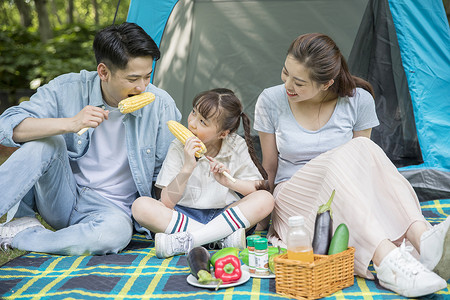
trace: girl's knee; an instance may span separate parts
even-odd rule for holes
[[[260,207],[258,208],[263,211],[266,215],[270,213],[273,209],[275,204],[275,201],[273,195],[269,192],[265,190],[259,190],[251,194],[254,198],[257,205],[256,207]]]
[[[256,192],[258,192],[258,196],[267,206],[274,207],[275,200],[273,196],[270,192],[263,190],[259,191]]]
[[[146,216],[156,210],[151,208],[156,206],[154,205],[161,205],[160,201],[158,201],[150,197],[143,196],[136,199],[133,203],[131,209],[133,217],[134,217],[138,222],[144,218],[144,213]]]

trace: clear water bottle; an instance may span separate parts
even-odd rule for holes
[[[313,250],[310,236],[309,235],[304,226],[304,216],[291,216],[288,221],[289,227],[287,241],[287,251],[288,259],[299,260],[305,262],[314,262],[314,257]]]

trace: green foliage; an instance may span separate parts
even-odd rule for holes
[[[92,43],[96,31],[112,24],[118,3],[120,3],[115,23],[119,24],[126,21],[130,0],[74,0],[73,15],[74,24],[69,24],[68,5],[67,0],[57,0],[47,1],[46,8],[49,14],[49,19],[54,38],[44,43],[40,41],[38,16],[34,1],[25,1],[30,8],[29,15],[32,20],[32,25],[28,28],[23,27],[17,6],[13,0],[0,1],[0,91],[7,91],[9,104],[16,104],[16,91],[23,89],[30,89],[30,82],[40,82],[41,86],[60,74],[72,72],[78,72],[83,69],[90,70],[95,70],[96,66],[94,54],[92,50]]]
[[[95,33],[98,29],[93,26],[88,27],[80,24],[68,25],[54,30],[54,38],[43,44],[40,42],[38,32],[26,29],[20,26],[14,25],[9,26],[5,25],[0,27],[0,89],[13,91],[20,88],[30,88],[30,82],[35,79],[40,79],[42,84],[46,83],[58,75],[71,72],[78,72],[83,69],[92,70],[96,69],[95,57],[92,48],[92,44]]]

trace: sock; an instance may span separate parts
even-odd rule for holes
[[[176,232],[194,231],[199,229],[205,225],[195,220],[190,218],[183,214],[174,210],[172,213],[172,218],[164,232],[164,233],[169,234],[178,233]]]
[[[190,231],[193,237],[194,243],[194,247],[204,245],[221,239],[226,237],[241,228],[248,228],[250,225],[250,223],[242,213],[238,207],[233,207],[226,210],[220,215],[215,218],[208,223],[204,225],[198,230]]]

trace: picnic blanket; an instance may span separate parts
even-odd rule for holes
[[[2,266],[0,270],[0,299],[7,299],[225,299],[246,299],[250,300],[267,299],[290,299],[282,295],[276,293],[275,283],[277,279],[268,279],[252,278],[242,285],[217,290],[193,287],[186,280],[189,274],[189,270],[185,254],[167,259],[159,259],[155,257],[154,242],[146,239],[143,235],[135,234],[129,246],[119,254],[98,256],[59,256],[32,252],[15,259]],[[383,288],[375,281],[370,281],[355,276],[354,284],[325,298],[326,299],[404,299],[400,296]],[[450,200],[435,200],[421,203],[424,216],[432,223],[442,222],[450,212]],[[425,298],[432,299],[450,299],[450,293],[448,288]],[[264,235],[265,231],[256,233]]]

